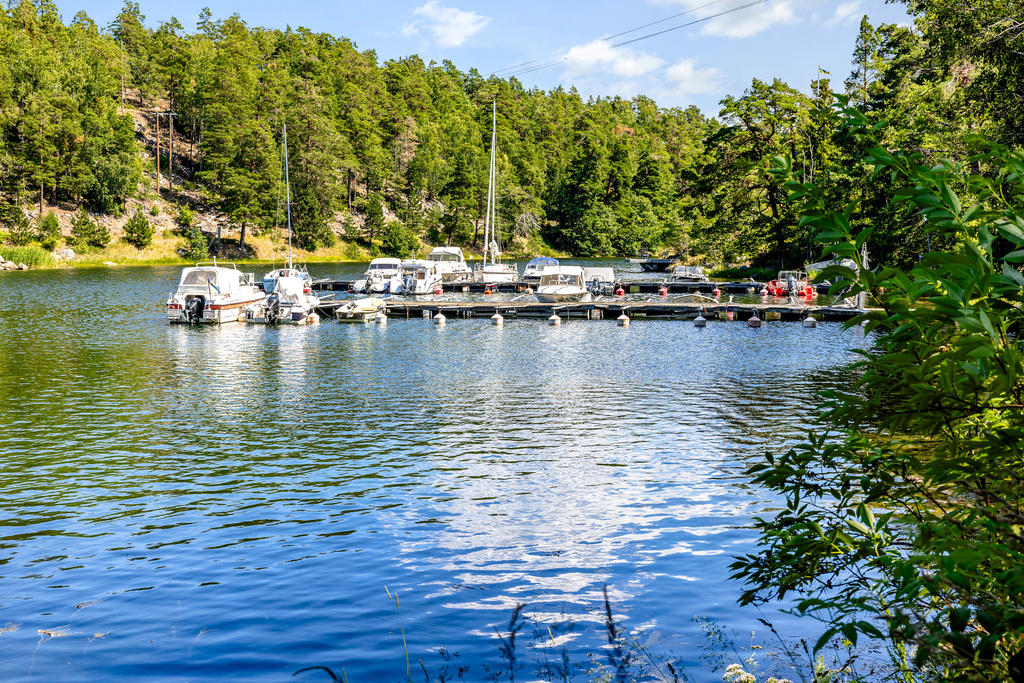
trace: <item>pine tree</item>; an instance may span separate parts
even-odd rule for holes
[[[138,208],[132,216],[126,223],[124,229],[124,240],[138,249],[143,249],[151,244],[153,239],[154,229],[143,213],[141,208]]]

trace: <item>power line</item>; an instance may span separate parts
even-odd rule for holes
[[[726,0],[711,0],[711,1],[701,5],[634,28],[611,35],[603,36],[597,40],[609,40],[641,30],[700,10],[725,1]],[[531,66],[544,61],[544,57],[531,60],[513,65],[494,72],[493,75],[498,76],[505,72],[515,72],[522,68]]]
[[[768,0],[754,0],[752,2],[699,19],[642,36],[612,45],[611,47],[619,47],[637,42],[683,28],[707,21],[728,14],[758,5],[767,3]]]
[[[754,0],[745,4],[681,24],[610,45],[611,48],[621,47],[684,28],[688,27],[755,6],[767,3],[769,0]],[[567,56],[557,60],[517,70],[513,72],[504,74],[503,78],[510,78],[541,70],[564,63],[568,60]],[[658,23],[663,23],[663,19],[648,25],[617,34],[619,36],[634,32]],[[675,18],[674,16],[665,19]],[[536,62],[541,60],[532,60]]]

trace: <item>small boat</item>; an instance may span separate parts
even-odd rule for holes
[[[304,267],[296,267],[291,266],[273,270],[264,275],[263,280],[263,284],[264,292],[268,294],[274,292],[277,279],[285,277],[296,277],[305,281],[308,288],[312,289],[312,279]],[[289,263],[291,263],[291,257],[289,257]]]
[[[520,277],[517,267],[513,264],[507,264],[500,261],[501,254],[500,233],[497,223],[496,178],[496,101],[492,105],[492,136],[490,154],[490,163],[486,218],[485,223],[483,262],[474,269],[474,281],[493,284],[519,281]]]
[[[437,262],[429,260],[407,260],[402,262],[402,275],[401,284],[396,286],[393,281],[391,293],[395,294],[414,295],[432,294],[442,287],[443,279]]]
[[[537,300],[543,303],[590,301],[592,296],[584,281],[583,267],[577,266],[559,266],[547,266],[542,272],[541,279],[535,294]]]
[[[215,262],[198,263],[193,267],[187,267],[183,269],[177,290],[169,295],[167,302],[167,317],[171,323],[211,323],[216,324],[240,321],[243,317],[243,309],[252,303],[261,301],[265,295],[261,288],[255,285],[253,274],[240,272],[233,263],[219,263]]]
[[[357,322],[364,323],[373,321],[377,314],[384,309],[385,304],[384,300],[373,297],[347,301],[335,309],[335,316],[338,322]]]
[[[582,270],[585,283],[590,292],[594,295],[613,294],[615,287],[615,278],[614,269],[610,267],[586,267]]]
[[[320,318],[315,309],[319,303],[318,298],[312,295],[305,279],[300,276],[283,276],[276,278],[273,291],[264,298],[245,307],[244,316],[247,322],[267,324],[291,324],[300,325],[318,323]]]
[[[659,257],[652,257],[642,254],[632,258],[627,258],[628,263],[639,265],[644,272],[666,272],[678,264],[682,257],[677,255],[673,256]]]
[[[513,264],[497,263],[485,263],[476,267],[474,271],[474,281],[483,283],[494,284],[512,282],[517,282],[521,279],[517,268]]]
[[[673,268],[669,280],[675,282],[707,282],[709,279],[701,266],[684,266],[680,265]]]
[[[549,266],[555,266],[559,265],[558,260],[551,257],[540,256],[532,259],[526,264],[522,276],[523,281],[527,284],[534,287],[539,283],[543,268]]]
[[[393,286],[400,288],[402,284],[402,264],[401,259],[386,257],[373,259],[370,263],[364,277],[354,282],[352,286],[353,291],[359,293],[386,293],[392,291]]]
[[[780,271],[776,279],[769,282],[766,287],[769,294],[776,297],[798,296],[809,299],[815,297],[817,293],[815,288],[810,284],[808,274],[804,271],[794,270],[792,271]]]
[[[436,263],[438,272],[444,281],[460,281],[472,279],[472,271],[465,260],[461,247],[445,247],[435,247],[428,256],[427,260]]]

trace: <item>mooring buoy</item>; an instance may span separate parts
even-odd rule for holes
[[[758,317],[756,311],[748,320],[748,327],[755,328],[759,328],[763,322]]]
[[[806,328],[815,328],[817,323],[813,316],[810,313],[803,321],[803,326]]]
[[[433,319],[434,323],[442,326],[446,324],[446,317],[439,310],[437,314]]]
[[[387,315],[383,310],[379,310],[375,317],[375,321],[377,324],[384,325],[387,323]]]
[[[619,326],[625,327],[629,326],[630,322],[630,318],[626,314],[624,310],[617,318],[617,322]]]
[[[707,321],[701,314],[697,314],[699,315],[694,319],[694,326],[702,328],[706,327]]]
[[[561,319],[556,313],[552,313],[552,314],[547,320],[550,325],[555,326],[559,326],[561,323]]]
[[[492,325],[497,326],[503,326],[503,317],[500,313],[496,312],[491,318]]]

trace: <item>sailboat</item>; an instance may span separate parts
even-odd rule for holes
[[[245,307],[245,320],[248,322],[270,324],[280,323],[301,325],[319,322],[319,316],[316,312],[316,307],[319,301],[312,293],[310,277],[305,269],[295,268],[293,261],[292,246],[292,230],[290,208],[290,186],[288,172],[287,129],[283,123],[284,162],[286,185],[286,204],[288,235],[288,260],[287,267],[271,271],[264,278],[265,299]]]
[[[474,280],[478,282],[491,283],[514,282],[520,279],[518,269],[512,264],[507,264],[500,261],[501,252],[500,235],[497,224],[496,187],[496,101],[492,105],[492,132],[487,209],[484,240],[483,263],[477,266],[474,272]]]

